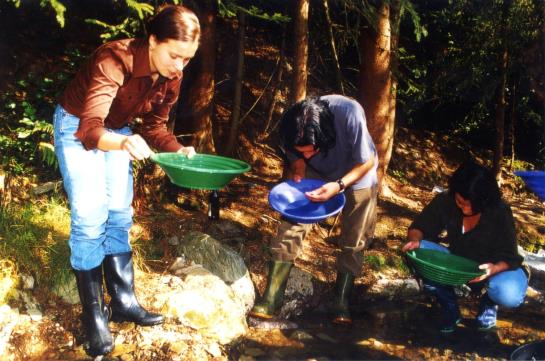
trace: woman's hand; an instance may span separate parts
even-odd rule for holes
[[[481,276],[477,277],[470,281],[468,282],[471,283],[475,283],[480,282],[492,276],[493,275],[503,271],[507,270],[509,267],[507,263],[503,261],[501,261],[495,264],[493,263],[487,263],[479,265],[479,269],[484,270],[485,274]]]
[[[193,158],[196,154],[194,147],[191,146],[187,147],[182,147],[176,152],[187,156],[188,160],[189,159]]]
[[[134,135],[128,136],[122,139],[120,143],[120,149],[128,152],[131,160],[142,160],[147,158],[151,156],[153,152],[143,138],[140,135],[136,134]]]
[[[421,230],[414,228],[410,228],[408,229],[407,238],[408,242],[402,247],[402,252],[407,252],[414,249],[420,248],[420,242],[423,238],[423,233]]]
[[[308,199],[314,202],[323,202],[328,200],[334,196],[339,193],[340,187],[337,182],[330,182],[325,184],[319,188],[309,192],[306,192],[305,195]]]
[[[404,252],[407,252],[414,249],[418,249],[420,246],[420,241],[418,240],[414,240],[416,241],[410,241],[405,244],[402,248],[403,253]]]

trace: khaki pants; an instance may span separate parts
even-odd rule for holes
[[[357,276],[361,275],[363,262],[363,252],[372,240],[374,233],[376,221],[377,187],[354,190],[350,188],[345,191],[346,203],[341,216],[341,236],[338,244],[341,251],[337,258],[336,268],[340,272],[346,272]],[[282,219],[277,234],[271,241],[272,259],[278,261],[293,261],[299,256],[302,249],[302,243],[311,227],[311,224],[296,224]],[[311,178],[319,178],[312,174]]]

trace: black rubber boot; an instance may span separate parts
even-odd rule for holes
[[[139,303],[135,295],[134,288],[134,274],[132,258],[132,252],[127,252],[114,255],[107,255],[103,262],[104,271],[107,289],[111,297],[110,307],[112,312],[111,319],[114,322],[133,322],[139,325],[148,326],[161,324],[165,321],[162,315],[146,311]]]
[[[76,278],[79,295],[82,306],[82,321],[86,331],[86,335],[89,346],[87,352],[90,356],[95,357],[101,355],[105,355],[112,351],[113,347],[113,341],[111,333],[108,326],[108,318],[109,314],[108,309],[104,301],[103,286],[103,280],[102,265],[93,269],[86,271],[82,271],[74,270]]]
[[[354,285],[355,276],[353,274],[344,272],[338,272],[337,275],[335,289],[335,297],[333,303],[333,323],[347,325],[352,324],[352,320],[349,308],[349,304],[348,299]]]
[[[263,296],[260,302],[256,303],[250,312],[250,315],[256,317],[264,319],[270,319],[282,305],[284,295],[289,274],[293,264],[292,262],[271,261],[270,263],[267,286]]]

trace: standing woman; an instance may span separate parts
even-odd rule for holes
[[[107,43],[98,48],[78,72],[61,97],[54,115],[55,148],[71,210],[71,229],[69,241],[71,252],[70,261],[76,276],[78,289],[83,311],[82,318],[89,344],[88,352],[91,356],[104,355],[113,349],[112,336],[108,327],[109,312],[103,297],[103,273],[110,299],[111,320],[115,322],[132,322],[144,326],[162,324],[162,315],[148,312],[139,305],[134,292],[134,277],[131,247],[129,243],[129,232],[132,222],[133,177],[131,161],[147,159],[152,153],[150,146],[160,151],[179,152],[191,157],[196,153],[193,147],[183,147],[166,128],[169,111],[178,98],[183,69],[195,54],[199,44],[200,26],[196,14],[182,6],[169,5],[163,8],[147,23],[147,39],[125,39]],[[133,134],[128,125],[136,118],[142,119],[141,134]]]

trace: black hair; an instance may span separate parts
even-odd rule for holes
[[[493,173],[488,169],[478,164],[471,160],[469,160],[460,165],[458,169],[453,174],[449,180],[449,193],[453,198],[456,192],[465,199],[470,201],[474,213],[479,213],[498,204],[501,200],[501,193]]]
[[[336,133],[334,123],[334,116],[329,107],[329,103],[316,97],[310,97],[293,105],[283,114],[279,128],[281,141],[286,149],[297,154],[294,146],[302,146],[313,145],[316,149],[321,151],[324,156],[327,156],[328,150],[335,146],[336,138]]]
[[[146,24],[146,28],[148,36],[154,35],[158,41],[163,42],[172,39],[187,42],[199,40],[200,34],[200,26],[198,18],[192,10],[180,5],[166,5],[159,8],[157,14],[152,17]]]

